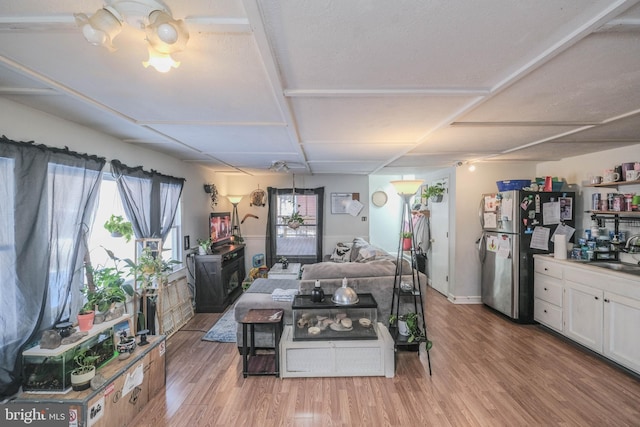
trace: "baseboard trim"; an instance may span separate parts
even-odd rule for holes
[[[482,304],[481,297],[479,296],[458,296],[450,294],[449,295],[447,299],[454,304]]]

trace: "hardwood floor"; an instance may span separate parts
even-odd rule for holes
[[[198,314],[184,328],[169,339],[167,347],[167,379],[165,391],[154,397],[131,424],[137,426],[361,426],[527,426],[531,425],[608,426],[640,425],[640,380],[633,376],[535,325],[518,325],[506,320],[482,305],[454,305],[430,288],[427,293],[427,320],[430,338],[434,343],[431,355],[433,375],[429,378],[425,354],[398,353],[396,375],[393,379],[379,377],[278,379],[274,377],[251,377],[244,379],[241,373],[242,361],[235,344],[200,341],[202,337],[221,314]]]

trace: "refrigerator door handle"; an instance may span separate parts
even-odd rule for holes
[[[484,263],[486,256],[486,236],[484,232],[477,241],[478,247],[477,247],[479,259],[481,264]]]
[[[483,229],[485,228],[484,217],[484,197],[481,197],[480,203],[478,209],[478,214],[481,227]]]

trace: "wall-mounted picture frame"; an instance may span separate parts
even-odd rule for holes
[[[359,193],[331,193],[331,214],[349,214],[348,208],[351,201],[355,200],[359,201]]]

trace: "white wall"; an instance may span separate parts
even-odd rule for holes
[[[398,249],[400,228],[400,221],[402,205],[402,200],[391,183],[391,181],[401,179],[401,177],[396,175],[373,175],[369,177],[369,191],[367,199],[369,207],[369,242],[391,253],[395,253]],[[377,191],[384,191],[387,196],[387,203],[383,206],[379,207],[372,204],[371,199],[372,194]]]

